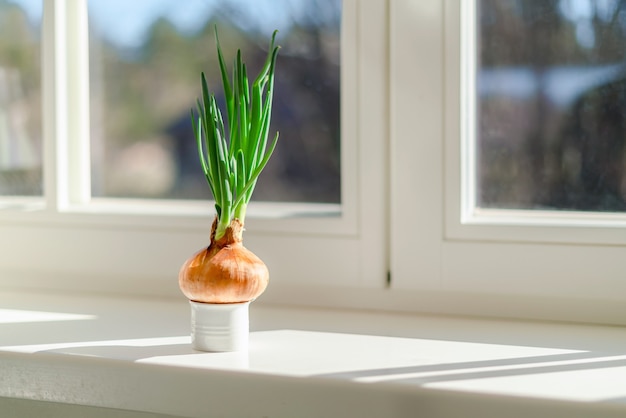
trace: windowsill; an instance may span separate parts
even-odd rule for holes
[[[210,201],[118,198],[94,198],[89,203],[80,205],[71,205],[59,211],[47,210],[45,201],[39,197],[3,197],[0,202],[0,223],[11,225],[19,224],[89,228],[111,228],[127,230],[157,230],[197,232],[199,228],[209,229],[215,215],[213,205]],[[258,202],[251,202],[247,209],[246,226],[252,225],[256,233],[268,232],[345,235],[354,235],[354,222],[347,222],[349,209],[340,204],[330,203]]]
[[[192,417],[218,416],[327,417],[392,417],[415,416],[416,410],[429,417],[538,416],[611,416],[626,415],[626,333],[622,328],[514,321],[506,321],[271,306],[256,301],[251,307],[251,328],[250,351],[243,353],[202,353],[191,350],[188,335],[189,315],[186,300],[157,300],[1,292],[0,305],[0,398],[27,399]]]

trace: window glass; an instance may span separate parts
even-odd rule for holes
[[[0,1],[0,195],[35,196],[42,194],[42,137],[40,39],[42,5],[40,1],[14,0],[16,1]]]
[[[626,2],[617,0],[479,0],[477,95],[477,206],[492,208],[549,209],[621,212],[626,210],[625,148],[626,138]]]
[[[220,0],[216,1],[142,0],[89,0],[90,37],[92,196],[205,199],[211,196],[200,167],[189,114],[200,92],[200,71],[206,72],[210,88],[220,97],[222,90],[215,50],[214,28],[217,24],[226,60],[230,66],[239,47],[247,64],[250,78],[254,78],[265,58],[269,40],[274,29],[280,30],[277,41],[281,48],[277,65],[271,134],[280,130],[279,143],[255,190],[253,200],[317,202],[340,202],[339,151],[340,147],[339,78],[341,0]]]

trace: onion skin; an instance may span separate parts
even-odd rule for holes
[[[238,219],[234,219],[226,230],[225,236],[215,241],[216,220],[214,221],[211,234],[211,243],[208,247],[197,252],[184,263],[179,272],[179,286],[183,294],[191,301],[203,303],[241,303],[253,300],[263,293],[269,281],[269,272],[262,260],[243,246],[242,239],[243,225]]]

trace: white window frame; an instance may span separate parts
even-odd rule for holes
[[[0,212],[1,285],[9,286],[152,295],[178,295],[177,273],[184,260],[209,242],[212,202],[151,201],[91,198],[89,170],[89,86],[86,0],[44,0],[44,12],[42,33],[45,195],[43,199],[21,199],[31,204],[20,210],[13,209],[16,201]],[[387,207],[385,196],[387,143],[381,139],[387,137],[386,44],[386,2],[363,3],[356,0],[344,0],[342,17],[342,104],[341,205],[250,204],[246,223],[245,244],[268,264],[276,295],[285,287],[306,285],[384,287],[388,269],[384,230]]]
[[[446,161],[460,161],[460,164],[446,164],[446,198],[448,203],[446,207],[446,236],[452,239],[463,239],[553,243],[626,245],[626,214],[573,211],[525,210],[479,208],[476,202],[477,189],[476,162],[476,134],[477,102],[476,98],[477,42],[477,0],[460,2],[460,7],[453,10],[457,17],[447,16],[452,21],[446,27],[446,64],[461,74],[446,78],[449,107],[446,111]],[[458,19],[459,24],[452,23]]]
[[[403,296],[399,303],[406,308],[435,312],[525,317],[532,318],[626,323],[626,317],[622,314],[626,296],[626,258],[624,218],[617,214],[548,213],[474,210],[471,204],[473,167],[467,156],[473,152],[469,135],[472,131],[473,66],[474,0],[434,1],[409,0],[391,4],[391,84],[390,101],[393,138],[392,155],[392,231],[391,265],[393,291]]]

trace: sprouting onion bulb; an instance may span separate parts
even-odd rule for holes
[[[210,92],[204,73],[201,74],[202,97],[197,101],[197,115],[191,110],[191,118],[202,168],[215,200],[216,215],[211,231],[211,245],[197,253],[185,262],[179,273],[179,285],[182,291],[190,300],[208,303],[238,303],[253,300],[265,290],[269,279],[268,269],[259,258],[243,246],[242,237],[247,206],[250,200],[258,178],[275,149],[278,138],[278,132],[268,145],[274,84],[274,72],[279,47],[275,45],[276,30],[272,35],[267,57],[262,69],[251,86],[248,80],[247,71],[239,50],[234,61],[232,80],[228,75],[228,70],[223,57],[216,28],[215,34],[218,58],[226,104],[226,124],[217,105],[215,94]]]

